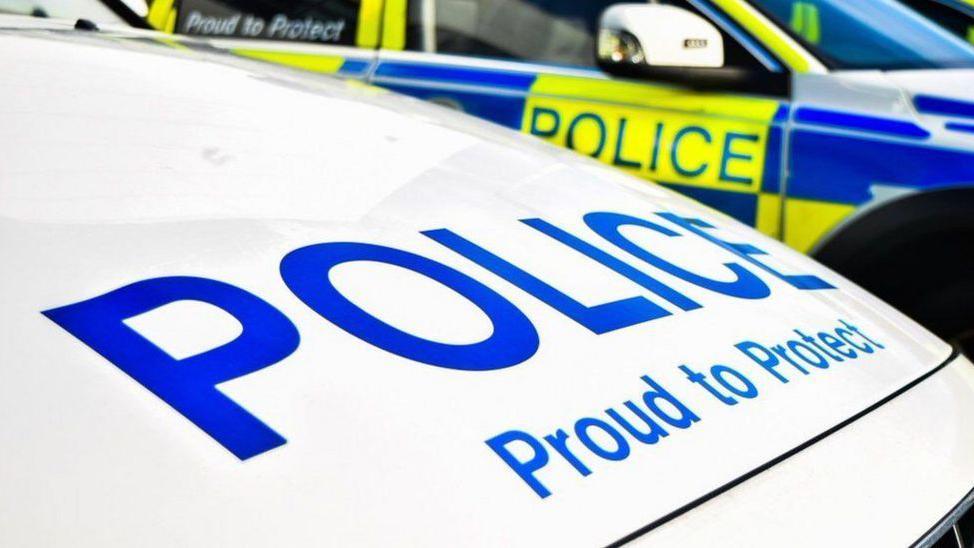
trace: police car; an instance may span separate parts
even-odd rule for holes
[[[373,87],[248,61],[158,34],[28,18],[0,17],[0,253],[0,449],[0,546],[602,545],[626,542],[666,545],[924,545],[968,537],[974,472],[974,366],[947,344],[841,276],[729,217],[589,159],[483,121]]]
[[[974,258],[948,271],[929,267],[974,256],[974,96],[974,48],[896,0],[675,0],[636,5],[610,0],[327,0],[267,3],[247,0],[153,0],[147,20],[158,29],[211,38],[214,45],[242,55],[362,80],[463,110],[575,150],[693,197],[825,262],[950,339],[961,339],[974,330]],[[934,4],[934,0],[908,0],[912,4]]]

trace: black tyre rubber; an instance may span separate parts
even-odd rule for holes
[[[969,356],[974,356],[974,190],[965,188],[938,191],[898,200],[870,212],[821,248],[815,255],[817,259],[846,276],[916,320],[947,340],[962,346]]]

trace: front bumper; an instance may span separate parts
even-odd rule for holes
[[[930,531],[916,543],[916,548],[968,548],[974,545],[974,489],[971,490],[959,504],[952,509],[943,520],[932,527]]]
[[[919,543],[930,544],[951,531],[952,524],[964,514],[967,498],[974,484],[974,365],[964,356],[956,356],[933,374],[826,437],[636,539],[632,544],[753,546],[770,545],[810,546],[837,545],[904,546]]]

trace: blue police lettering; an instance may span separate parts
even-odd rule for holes
[[[659,269],[693,284],[715,292],[746,299],[762,299],[770,296],[770,288],[754,274],[736,263],[724,263],[726,267],[734,274],[736,279],[730,282],[725,282],[704,277],[677,266],[638,246],[621,234],[620,229],[625,226],[636,226],[649,229],[668,237],[680,237],[679,233],[655,223],[631,216],[612,213],[588,213],[584,218],[587,225],[595,232],[621,249]]]
[[[482,283],[450,267],[418,255],[388,247],[369,244],[340,242],[309,246],[289,253],[281,263],[281,274],[288,288],[313,310],[337,326],[366,342],[400,356],[431,365],[453,369],[473,371],[495,370],[519,364],[529,359],[537,350],[539,341],[537,332],[529,319],[509,301]],[[379,262],[407,269],[432,279],[469,300],[483,311],[493,324],[493,333],[485,340],[469,345],[454,345],[428,340],[402,331],[376,318],[345,297],[331,282],[328,275],[331,269],[341,264],[356,261]]]
[[[884,345],[870,337],[859,328],[844,320],[840,320],[840,327],[835,328],[831,333],[821,332],[814,338],[796,329],[798,338],[774,345],[752,341],[743,341],[734,346],[742,353],[783,385],[793,380],[795,374],[792,369],[803,376],[810,375],[814,369],[825,370],[833,365],[856,359],[858,355],[854,350],[838,353],[842,356],[825,351],[821,343],[837,351],[848,345],[866,354],[885,349]],[[792,367],[783,367],[786,363]]]
[[[501,258],[448,230],[443,229],[424,232],[424,234],[459,254],[467,258],[529,293],[596,334],[601,334],[620,329],[669,315],[667,311],[660,306],[642,297],[636,297],[590,307],[586,306],[543,281]]]
[[[640,378],[650,388],[643,393],[640,404],[627,400],[623,405],[624,414],[615,408],[606,409],[605,416],[598,414],[577,419],[572,428],[558,428],[551,434],[537,437],[523,429],[511,430],[485,440],[485,444],[538,496],[547,499],[553,491],[544,478],[545,473],[564,478],[566,471],[574,470],[580,479],[594,475],[608,462],[625,460],[638,453],[646,445],[655,445],[701,421],[698,415],[684,403],[680,397],[646,374]],[[772,377],[782,383],[790,382],[788,376],[813,374],[810,369],[826,370],[837,364],[848,363],[855,351],[840,353],[824,352],[824,345],[842,349],[849,345],[864,352],[867,347],[872,353],[884,349],[884,344],[857,326],[839,319],[838,326],[827,331],[819,331],[816,337],[806,335],[800,328],[792,331],[799,337],[776,344],[762,343],[746,340],[733,346]],[[733,406],[760,396],[757,384],[738,369],[718,363],[708,367],[709,376],[685,364],[678,367],[691,383],[699,386],[724,405]],[[787,362],[793,368],[783,367]]]
[[[642,445],[653,445],[670,434],[662,424],[678,430],[685,430],[701,420],[694,412],[677,397],[649,376],[644,376],[640,379],[650,387],[641,396],[642,408],[630,400],[623,404],[639,421],[624,419],[620,413],[611,407],[604,412],[610,420],[592,417],[583,417],[574,422],[572,430],[574,437],[562,429],[557,429],[554,434],[546,435],[539,439],[523,430],[512,430],[486,440],[486,444],[541,498],[549,497],[552,491],[536,476],[551,463],[552,454],[545,448],[545,442],[569,466],[584,478],[594,473],[589,463],[593,457],[608,461],[623,461],[632,454],[634,444],[630,440]],[[511,447],[524,444],[531,449],[531,457],[526,460],[518,459]],[[613,440],[607,446],[596,441],[592,434],[592,429],[604,433],[602,437]],[[649,431],[634,426],[632,422],[642,422]]]
[[[835,289],[831,284],[813,275],[790,275],[784,274],[767,265],[754,257],[768,255],[765,251],[749,243],[733,243],[724,241],[708,233],[703,229],[711,229],[716,228],[702,220],[681,217],[671,213],[656,213],[661,217],[737,255],[763,270],[799,289],[808,290]]]
[[[216,389],[216,385],[284,361],[299,346],[299,331],[284,314],[264,300],[231,284],[204,278],[172,277],[142,280],[91,299],[45,311],[45,315],[157,395],[242,460],[287,443],[285,438]],[[442,263],[414,253],[370,243],[332,242],[306,246],[288,253],[279,264],[284,284],[305,304],[329,322],[366,343],[406,359],[431,366],[471,372],[497,370],[525,363],[538,351],[540,337],[533,323],[521,309],[483,282]],[[652,267],[725,298],[760,299],[770,296],[770,287],[745,265],[779,278],[801,291],[830,289],[834,286],[812,275],[778,273],[755,258],[767,254],[751,244],[726,242],[706,232],[714,227],[698,219],[658,213],[672,228],[641,218],[609,212],[585,214],[586,225],[597,235]],[[597,335],[680,313],[692,313],[704,306],[644,271],[542,219],[524,219],[521,226],[541,233],[644,288],[663,303],[638,295],[590,307],[514,264],[445,228],[422,232],[429,238],[512,284]],[[394,328],[357,306],[329,281],[328,272],[337,265],[358,261],[379,262],[415,272],[457,293],[478,307],[493,324],[492,334],[481,342],[457,345],[440,343]],[[633,443],[651,444],[668,435],[667,427],[686,428],[698,418],[647,376],[643,379],[652,389],[644,394],[642,409],[626,403],[635,421],[613,410],[607,413],[609,420],[578,421],[572,435],[562,430],[538,440],[522,432],[493,438],[489,444],[542,497],[545,490],[526,478],[548,463],[546,444],[581,474],[588,469],[574,446],[605,460],[627,458]],[[223,346],[178,361],[123,323],[127,319],[184,299],[200,301],[222,309],[241,323],[243,334]],[[624,238],[618,230],[627,225],[642,227],[667,238],[697,235],[742,261],[723,263],[736,277],[732,281],[711,280],[678,266]],[[778,370],[784,360],[806,375],[803,359],[822,365],[817,356],[835,361],[884,348],[852,325],[845,324],[813,346],[797,340],[793,348],[742,345],[741,350],[785,383],[789,379]],[[504,452],[510,443],[528,444],[535,456],[523,462]],[[681,413],[674,418],[654,404],[668,399]],[[598,431],[615,443],[601,446],[593,436]],[[712,372],[722,385],[730,371]],[[745,386],[734,393],[749,398],[750,387]],[[321,329],[324,323],[303,328]]]
[[[45,315],[107,359],[189,419],[240,459],[246,459],[284,444],[284,438],[216,388],[217,384],[241,377],[279,362],[291,354],[299,345],[298,330],[282,313],[262,299],[242,289],[216,280],[188,277],[170,277],[144,280],[81,302],[45,311]],[[186,300],[199,301],[213,305],[232,315],[243,327],[242,333],[234,340],[220,347],[180,360],[175,360],[122,321],[171,303]]]
[[[546,466],[549,461],[549,456],[547,451],[541,443],[528,433],[522,431],[512,430],[486,441],[487,445],[499,455],[504,462],[542,498],[548,497],[551,493],[541,482],[534,477],[534,473]],[[526,445],[532,452],[532,456],[524,461],[520,461],[508,447],[516,443]]]
[[[571,248],[627,278],[685,311],[696,310],[702,307],[700,304],[614,256],[557,227],[541,219],[524,219],[522,222],[561,243]],[[669,316],[670,312],[664,309],[659,317]]]

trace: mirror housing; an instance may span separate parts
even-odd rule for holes
[[[719,30],[707,20],[687,10],[672,6],[657,4],[616,4],[606,9],[601,15],[597,45],[597,56],[600,62],[626,64],[645,64],[656,67],[697,67],[718,68],[724,65],[723,39]]]
[[[782,96],[789,96],[791,81],[789,74],[724,67],[725,60],[723,36],[718,28],[708,20],[686,9],[662,4],[615,4],[606,9],[601,15],[596,44],[596,59],[599,67],[608,74],[630,78],[666,82],[704,91],[729,91]]]

